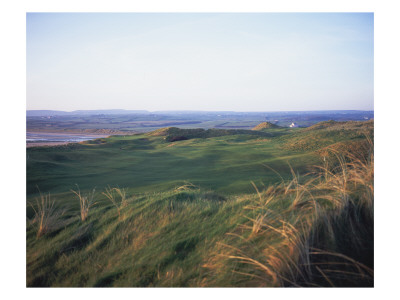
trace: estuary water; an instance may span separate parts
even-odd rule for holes
[[[75,134],[53,133],[45,133],[39,132],[41,133],[33,132],[27,132],[26,135],[26,143],[28,144],[43,143],[68,143],[79,142],[100,138],[108,136],[106,135],[97,135]]]

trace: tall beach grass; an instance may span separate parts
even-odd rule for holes
[[[314,172],[301,178],[293,172],[293,181],[268,187],[261,191],[254,185],[257,195],[252,204],[245,207],[247,222],[238,226],[235,231],[229,234],[231,238],[230,243],[221,243],[220,260],[232,260],[236,262],[233,272],[241,276],[247,276],[252,285],[259,286],[373,286],[374,220],[373,208],[374,194],[374,176],[373,143],[369,140],[370,149],[362,155],[358,153],[332,151],[328,163],[326,158],[323,166],[316,167]]]

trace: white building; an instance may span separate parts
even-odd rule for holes
[[[295,128],[300,127],[294,122],[292,122],[292,124],[288,127]]]

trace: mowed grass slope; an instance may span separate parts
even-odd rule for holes
[[[163,136],[141,135],[101,139],[84,144],[28,150],[27,173],[28,200],[27,217],[27,286],[298,286],[371,286],[373,282],[373,158],[370,150],[360,154],[362,158],[351,155],[341,159],[341,153],[335,152],[327,156],[323,170],[304,177],[317,164],[321,164],[321,150],[326,151],[327,144],[344,147],[353,142],[365,144],[367,140],[361,131],[326,133],[322,131],[285,130],[285,134],[274,134],[274,129],[266,129],[269,137],[245,133],[205,138],[192,138],[168,143]],[[94,202],[85,221],[80,218],[78,198],[70,189],[78,190],[85,196],[95,187]],[[39,196],[38,187],[43,194],[50,193],[53,215],[41,219],[38,213],[41,204],[33,201]],[[313,150],[294,149],[286,146],[313,135],[320,135],[324,142],[313,146]],[[106,186],[127,188],[126,204],[116,193],[114,205],[104,193]],[[363,253],[362,261],[353,261],[360,258],[359,253]],[[46,217],[46,207],[42,207]]]
[[[133,192],[165,191],[178,185],[185,181],[189,181],[204,188],[210,189],[227,194],[245,193],[253,192],[250,181],[275,181],[279,180],[275,173],[263,165],[267,165],[283,175],[290,174],[288,162],[297,169],[304,171],[304,167],[317,161],[313,155],[283,150],[273,137],[239,134],[208,138],[195,138],[187,140],[174,142],[166,142],[163,136],[136,135],[132,136],[116,136],[91,143],[57,147],[28,149],[27,176],[28,196],[38,194],[38,188],[42,191],[54,193],[60,193],[67,192],[77,184],[83,190],[89,190],[95,187],[103,188],[109,185],[118,185],[122,187],[128,187]]]

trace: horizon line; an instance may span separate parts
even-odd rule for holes
[[[68,113],[80,111],[132,111],[155,112],[245,112],[252,113],[275,112],[309,112],[332,111],[374,111],[374,109],[327,109],[305,110],[274,110],[266,111],[268,110],[252,111],[228,110],[189,110],[173,110],[175,109],[167,110],[158,110],[136,109],[83,109],[69,110],[47,109],[26,109],[26,111],[49,111],[66,112]]]

